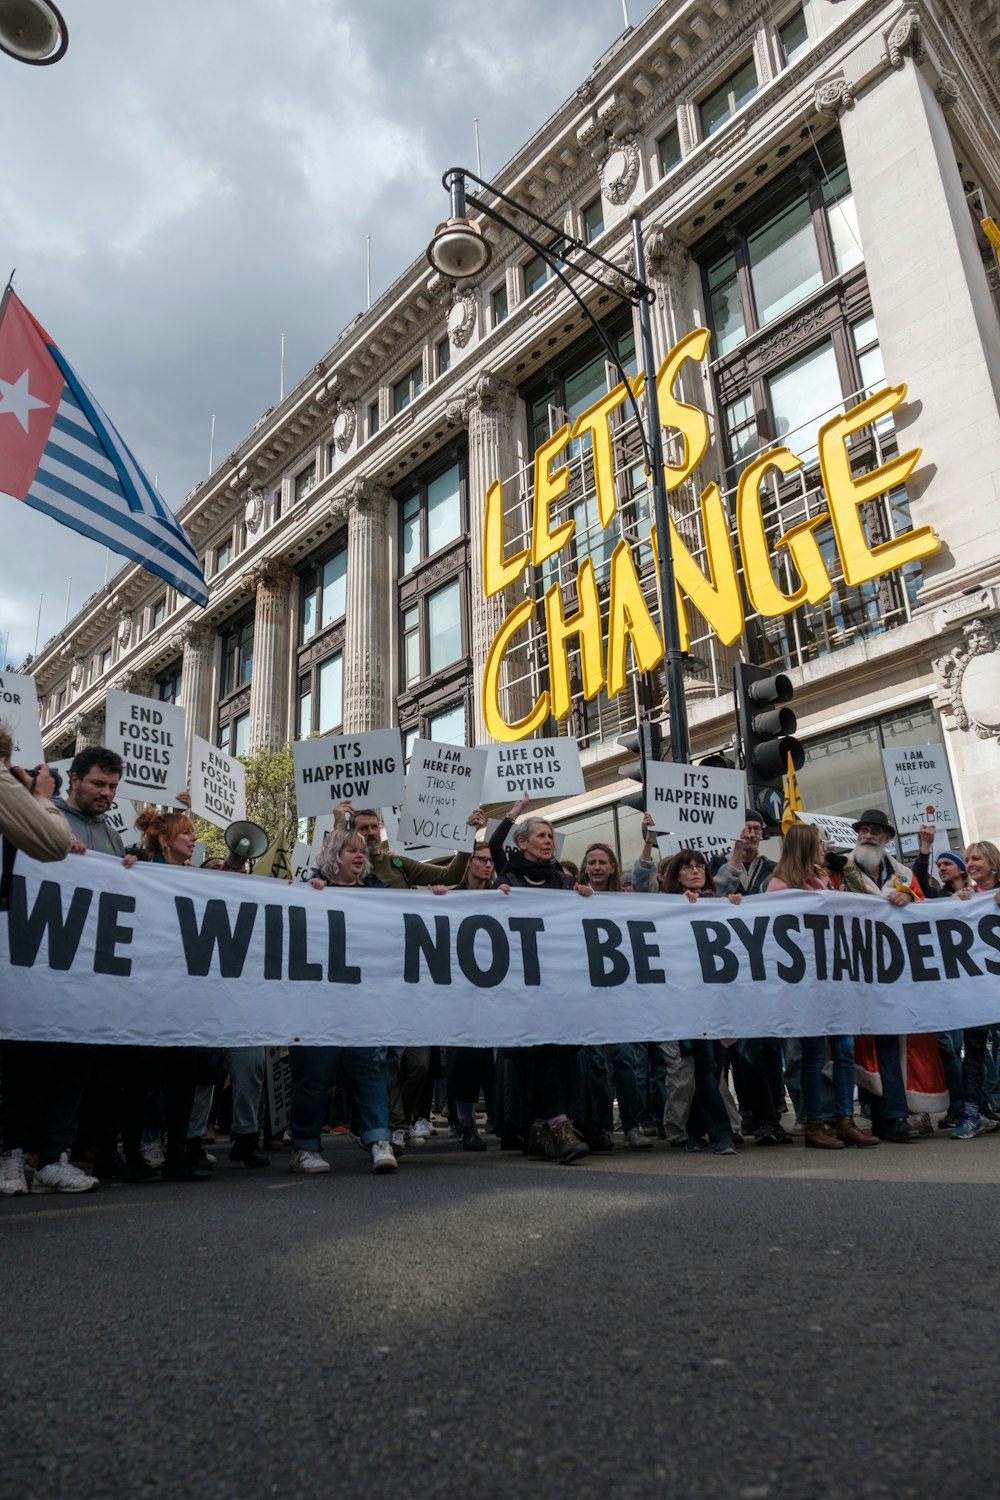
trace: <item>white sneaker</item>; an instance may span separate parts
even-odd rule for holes
[[[28,1193],[28,1186],[24,1170],[24,1155],[22,1150],[14,1149],[4,1153],[0,1159],[0,1195],[9,1196]]]
[[[98,1178],[88,1175],[70,1163],[68,1152],[62,1152],[57,1163],[50,1163],[35,1172],[35,1185],[46,1192],[82,1193],[98,1189]]]
[[[410,1128],[410,1138],[416,1140],[425,1140],[437,1135],[437,1132],[431,1124],[426,1118],[418,1118]]]
[[[403,1129],[399,1129],[392,1132],[391,1141],[391,1146],[394,1153],[397,1157],[402,1155],[405,1151],[407,1138],[407,1132]]]
[[[392,1146],[388,1140],[380,1140],[373,1143],[371,1147],[371,1156],[374,1173],[380,1173],[394,1172],[397,1168],[397,1162]]]
[[[315,1174],[325,1173],[331,1171],[330,1164],[322,1155],[310,1150],[299,1149],[293,1152],[290,1168],[292,1173]]]

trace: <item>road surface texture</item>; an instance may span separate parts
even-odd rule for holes
[[[4,1500],[159,1496],[245,1500],[274,1495],[332,1500],[405,1496],[421,1500],[617,1500],[660,1496],[678,1500],[919,1500],[1000,1494],[993,1359],[997,1344],[1000,1136],[962,1143],[940,1134],[913,1145],[834,1153],[748,1145],[736,1159],[667,1149],[600,1156],[568,1169],[500,1153],[468,1154],[447,1134],[409,1151],[394,1177],[377,1177],[351,1140],[330,1140],[331,1174],[309,1179],[289,1175],[287,1153],[264,1172],[230,1165],[222,1145],[212,1183],[105,1187],[89,1196],[0,1199]]]

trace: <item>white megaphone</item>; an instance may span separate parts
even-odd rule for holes
[[[56,62],[65,54],[68,44],[68,32],[62,16],[51,0],[0,0],[0,50],[15,59],[31,65],[48,65]]]
[[[269,848],[270,840],[266,831],[259,825],[251,821],[238,821],[230,824],[225,830],[224,837],[229,853],[226,862],[227,866],[237,870],[241,869],[247,860],[252,862],[262,856]]]

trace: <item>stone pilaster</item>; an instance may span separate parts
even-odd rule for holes
[[[291,590],[294,574],[281,560],[262,558],[243,576],[242,583],[256,594],[254,633],[254,656],[250,695],[249,748],[251,752],[278,749],[288,738],[288,692],[291,640]]]
[[[191,624],[178,631],[171,640],[174,648],[182,652],[182,668],[180,701],[185,713],[186,751],[190,760],[191,737],[195,734],[214,743],[213,720],[213,675],[216,639],[215,633],[203,627]]]
[[[350,481],[344,492],[331,500],[331,511],[347,520],[347,595],[345,628],[343,724],[345,732],[360,732],[387,727],[390,719],[387,690],[389,677],[389,604],[392,594],[387,519],[390,496],[388,488],[363,476]]]
[[[469,598],[473,679],[472,742],[481,745],[489,741],[482,708],[482,690],[486,659],[494,637],[514,601],[501,592],[487,599],[484,584],[484,525],[486,492],[495,480],[510,481],[516,467],[513,426],[516,397],[514,385],[485,371],[469,386],[449,416],[468,422],[469,454],[470,560]],[[508,695],[507,717],[512,720],[527,712],[526,691],[514,689],[516,708]],[[520,652],[509,653],[507,682],[522,675],[524,670]],[[504,497],[509,508],[513,497],[508,493]]]
[[[78,754],[85,749],[103,744],[105,731],[105,715],[99,712],[81,713],[74,721],[74,727],[76,732],[75,753]]]

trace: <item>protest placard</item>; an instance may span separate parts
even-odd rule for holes
[[[735,841],[727,836],[709,833],[687,832],[682,835],[672,834],[668,835],[658,834],[656,842],[660,858],[666,858],[683,848],[692,849],[703,854],[710,860],[712,856],[719,855],[728,857]]]
[[[176,705],[109,688],[107,695],[105,745],[120,755],[123,763],[123,773],[118,794],[145,802],[171,804],[187,786],[184,709]]]
[[[246,820],[245,767],[241,762],[197,735],[193,735],[191,744],[190,791],[192,812],[223,829],[233,822]]]
[[[858,836],[853,826],[853,820],[842,816],[802,812],[798,814],[799,821],[819,827],[826,843],[838,850],[845,851],[853,849],[858,841]]]
[[[293,849],[291,859],[291,881],[292,885],[308,883],[315,864],[311,847],[303,842],[296,842]]]
[[[586,789],[576,738],[557,737],[486,745],[487,766],[482,793],[482,802],[491,803],[527,796],[535,799],[580,794]]]
[[[957,826],[959,819],[944,746],[939,743],[912,747],[895,746],[881,751],[883,771],[891,802],[894,821],[899,834],[915,833],[922,823],[944,828]]]
[[[297,742],[293,745],[297,813],[301,817],[327,813],[340,801],[351,801],[357,810],[401,802],[404,793],[405,773],[399,729],[384,729],[347,736],[328,736],[317,739]]]
[[[13,742],[12,763],[29,770],[43,762],[44,753],[42,744],[36,682],[34,676],[5,672],[0,674],[0,720],[11,732]]]
[[[476,831],[466,820],[480,804],[486,765],[486,752],[481,749],[437,743],[418,739],[414,742],[406,785],[404,804],[399,818],[398,835],[405,848],[418,853],[421,858],[449,855],[457,849],[471,850]]]
[[[745,778],[742,771],[658,761],[646,763],[647,811],[653,814],[657,831],[677,835],[685,846],[696,847],[690,840],[697,835],[711,835],[731,845],[739,836],[744,825],[746,802]]]

